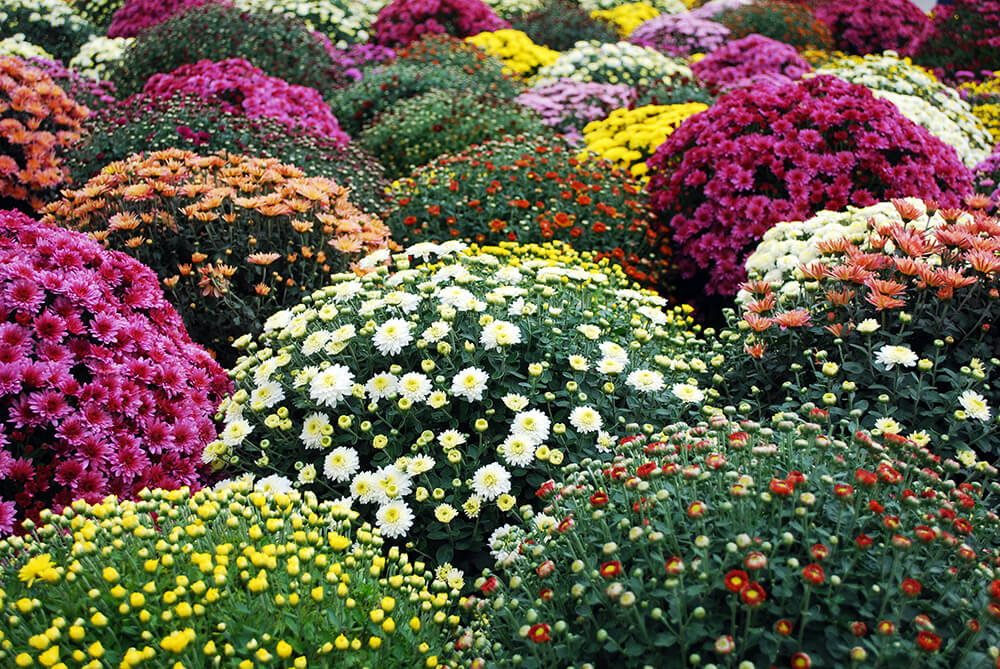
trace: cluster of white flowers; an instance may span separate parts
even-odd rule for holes
[[[109,38],[102,36],[93,36],[86,43],[82,45],[77,55],[70,60],[69,66],[84,76],[100,80],[107,79],[109,73],[121,59],[126,49],[134,42],[134,38],[128,37]]]
[[[338,48],[345,48],[351,44],[367,42],[369,38],[369,28],[382,8],[388,4],[388,0],[236,0],[234,4],[241,9],[267,11],[299,18],[312,28],[327,35]]]
[[[580,7],[589,13],[598,10],[609,10],[627,4],[633,4],[633,0],[579,0]],[[649,5],[663,13],[677,14],[687,12],[689,8],[680,0],[642,0],[644,3]]]
[[[683,61],[668,57],[651,48],[639,46],[626,42],[608,43],[580,41],[571,49],[562,53],[554,63],[540,68],[530,83],[536,88],[554,83],[560,79],[570,79],[575,81],[635,85],[644,85],[663,80],[668,82],[676,78],[693,79],[692,71]]]
[[[780,285],[779,297],[797,296],[802,290],[800,282],[804,276],[798,268],[803,265],[825,261],[819,249],[820,243],[845,238],[861,244],[877,226],[904,222],[892,202],[884,202],[864,208],[848,207],[846,211],[821,211],[805,221],[780,222],[768,230],[745,265],[749,277]],[[944,220],[937,211],[930,217],[922,200],[907,197],[906,202],[922,214],[908,223],[908,227],[925,228],[939,226]],[[737,303],[745,303],[749,296],[742,290],[737,297]]]
[[[53,60],[53,56],[43,48],[28,41],[23,33],[18,33],[0,41],[0,56],[12,56],[24,59],[35,58],[42,58]]]
[[[543,4],[542,0],[484,0],[484,3],[488,6],[500,17],[505,18],[521,15],[535,11],[541,8]]]
[[[975,167],[991,153],[993,142],[989,133],[957,91],[937,81],[931,73],[888,51],[883,54],[844,58],[833,62],[816,71],[815,75],[828,74],[868,88],[878,97],[890,101],[910,120],[922,126],[944,142],[954,147],[962,161],[969,167]]]

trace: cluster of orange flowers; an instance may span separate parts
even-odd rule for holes
[[[81,121],[87,118],[89,112],[87,108],[76,103],[40,69],[32,67],[17,57],[0,57],[0,137],[9,147],[0,158],[0,195],[27,202],[37,210],[43,206],[43,191],[61,186],[67,178],[59,153],[81,139]]]

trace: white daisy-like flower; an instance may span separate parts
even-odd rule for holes
[[[426,455],[421,454],[414,457],[410,460],[405,470],[408,475],[414,476],[422,474],[433,469],[435,463],[434,459]]]
[[[551,421],[542,411],[535,409],[529,411],[518,413],[515,417],[512,423],[511,430],[512,436],[521,437],[535,445],[540,444],[548,438]]]
[[[609,375],[621,373],[624,369],[626,362],[616,358],[609,358],[605,357],[598,361],[596,368],[599,372],[605,375]]]
[[[285,477],[275,474],[256,481],[254,485],[254,491],[272,495],[292,492],[294,488],[292,481]]]
[[[358,309],[358,316],[370,316],[386,305],[382,299],[370,299],[363,302]]]
[[[661,390],[665,387],[664,377],[660,372],[653,370],[640,369],[632,372],[626,377],[626,384],[641,392],[651,393]]]
[[[322,448],[322,440],[324,433],[331,425],[329,418],[325,414],[318,412],[314,412],[306,416],[303,421],[303,428],[299,437],[307,449],[318,449]]]
[[[672,386],[671,391],[675,396],[685,402],[695,403],[700,402],[704,399],[704,393],[694,385],[686,383],[677,383]]]
[[[408,247],[405,251],[406,254],[412,257],[419,258],[425,262],[429,259],[431,255],[436,255],[439,250],[438,244],[431,242],[419,242]]]
[[[525,408],[529,403],[529,399],[522,395],[513,393],[508,393],[501,398],[505,406],[512,411],[518,412]]]
[[[508,314],[511,315],[521,316],[532,315],[536,313],[538,308],[537,305],[531,302],[526,302],[523,297],[519,297],[513,301],[508,308]]]
[[[447,321],[438,321],[432,322],[430,326],[424,330],[421,336],[426,341],[430,343],[435,343],[441,340],[449,334],[451,330],[451,326]]]
[[[586,357],[579,355],[571,355],[568,359],[571,368],[577,371],[586,371],[589,367],[589,362]]]
[[[497,561],[505,561],[510,555],[516,559],[522,557],[519,551],[521,546],[522,530],[518,527],[509,524],[505,524],[493,531],[487,542],[491,554]]]
[[[438,294],[438,298],[443,305],[449,306],[459,310],[466,310],[463,306],[476,299],[475,295],[466,289],[458,286],[450,286],[441,290]]]
[[[532,519],[539,530],[546,532],[551,532],[558,527],[558,522],[555,517],[543,513],[535,514]]]
[[[439,244],[438,249],[439,255],[443,257],[450,254],[460,253],[469,248],[467,243],[457,240],[449,240]]]
[[[419,372],[410,372],[399,378],[396,390],[401,396],[406,398],[415,403],[422,401],[430,394],[432,387],[430,379],[425,375]]]
[[[353,477],[350,487],[351,497],[362,503],[372,503],[378,501],[381,496],[381,491],[379,487],[378,482],[373,472],[360,472]]]
[[[604,358],[616,360],[620,361],[623,365],[628,363],[628,352],[621,346],[615,342],[605,341],[599,345],[599,349],[604,357]]]
[[[599,452],[606,453],[610,452],[615,446],[616,442],[613,436],[610,433],[600,430],[596,442],[596,447]]]
[[[325,346],[331,335],[330,331],[324,330],[318,330],[304,339],[300,350],[304,355],[310,356],[321,351]]]
[[[350,369],[343,365],[334,364],[326,369],[319,372],[310,382],[310,397],[319,403],[333,408],[342,400],[351,394],[354,382],[354,376]]]
[[[577,326],[577,331],[581,333],[585,337],[591,340],[595,340],[600,337],[601,331],[599,327],[591,324],[582,324]]]
[[[354,499],[348,496],[337,499],[330,502],[329,512],[332,517],[337,518],[342,518],[349,517],[351,514]]]
[[[390,251],[387,249],[380,249],[375,251],[363,258],[358,263],[359,269],[364,270],[372,269],[378,265],[385,263],[390,257]]]
[[[470,402],[482,400],[484,394],[487,388],[488,374],[479,368],[469,367],[460,371],[454,376],[450,390],[453,395],[463,398]]]
[[[581,433],[585,433],[598,432],[603,425],[603,421],[600,415],[593,407],[587,406],[581,406],[573,409],[569,416],[569,420],[574,429]]]
[[[399,379],[395,375],[388,372],[382,372],[372,377],[365,385],[365,389],[371,401],[376,402],[391,395],[397,391]]]
[[[405,313],[411,313],[420,305],[421,297],[417,295],[404,291],[393,291],[385,295],[384,299],[386,304],[400,308]]]
[[[411,334],[412,324],[408,321],[398,318],[391,318],[378,327],[372,337],[373,346],[383,355],[398,355],[409,342],[413,339]]]
[[[508,464],[518,467],[526,467],[532,464],[535,457],[536,445],[521,436],[512,435],[507,437],[498,448],[498,452]]]
[[[301,368],[298,372],[298,374],[294,374],[293,387],[300,388],[310,383],[311,381],[320,370],[318,366],[310,365]]]
[[[436,437],[443,450],[447,451],[455,449],[466,443],[467,439],[466,435],[454,429],[450,429],[441,433]]]
[[[409,475],[393,464],[381,468],[375,472],[375,477],[380,496],[387,500],[397,499],[406,495],[412,491],[412,481]]]
[[[991,410],[984,396],[972,390],[965,390],[959,398],[959,402],[969,417],[985,423],[989,421],[991,417]]]
[[[265,333],[284,328],[293,318],[293,313],[289,310],[283,310],[271,315],[265,322],[263,328]]]
[[[356,327],[352,324],[345,324],[330,333],[328,340],[324,348],[326,352],[332,355],[336,355],[343,351],[347,346],[352,338],[356,337]]]
[[[222,442],[229,447],[234,447],[240,445],[246,437],[253,431],[254,426],[241,416],[227,423],[219,436]]]
[[[880,324],[874,319],[868,318],[859,323],[856,329],[863,334],[869,334],[874,332],[880,328]]]
[[[409,507],[401,500],[394,500],[380,507],[376,515],[377,526],[382,536],[388,538],[395,538],[405,536],[413,524],[413,514]]]
[[[267,409],[282,401],[285,397],[284,391],[280,383],[272,381],[256,387],[251,393],[249,399],[251,406],[260,404]]]
[[[349,480],[358,470],[360,465],[358,455],[355,449],[348,447],[337,447],[328,453],[324,461],[324,475],[333,481],[342,482]]]
[[[877,419],[874,428],[884,434],[897,434],[902,430],[902,426],[894,419],[890,417],[882,417]]]
[[[515,267],[508,266],[500,269],[494,274],[494,277],[497,281],[508,284],[519,284],[523,279],[523,274]]]
[[[899,365],[905,367],[914,367],[918,361],[918,357],[912,350],[905,346],[887,345],[883,345],[876,353],[876,361],[885,366],[886,370],[892,370],[894,366]]]
[[[485,350],[495,350],[505,346],[518,344],[522,341],[520,329],[514,324],[508,321],[496,320],[484,326],[480,336],[480,340]]]
[[[501,465],[497,463],[492,463],[479,468],[472,477],[472,488],[478,496],[487,501],[495,499],[501,495],[509,492],[511,488],[511,477],[509,472]]]
[[[641,306],[636,309],[636,311],[649,319],[653,325],[660,326],[666,324],[669,319],[663,312],[661,309],[648,306]]]
[[[316,467],[312,464],[308,464],[300,468],[297,479],[298,483],[305,485],[309,484],[315,481],[316,477]]]

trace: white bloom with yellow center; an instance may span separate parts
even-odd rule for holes
[[[299,471],[297,479],[300,484],[308,485],[316,480],[316,467],[312,464],[307,464]]]
[[[222,431],[219,436],[223,443],[229,447],[234,447],[240,445],[246,437],[253,431],[254,427],[245,418],[238,417],[228,423]]]
[[[480,340],[485,350],[495,350],[505,346],[517,344],[522,341],[520,329],[514,324],[508,321],[498,320],[494,320],[483,328],[480,336]]]
[[[873,333],[880,328],[880,324],[875,319],[869,318],[858,324],[857,329],[860,333],[867,334]]]
[[[293,488],[292,481],[282,476],[276,474],[258,480],[254,485],[254,491],[266,494],[279,494],[292,492]]]
[[[917,363],[918,357],[912,350],[905,346],[887,345],[883,345],[876,354],[876,361],[884,366],[887,370],[891,370],[897,365],[905,367],[914,367]]]
[[[497,463],[492,463],[479,468],[472,477],[472,488],[478,496],[487,501],[495,499],[501,495],[510,491],[511,487],[511,477],[509,472],[501,465]]]
[[[419,455],[412,458],[405,469],[405,472],[409,475],[414,476],[422,474],[433,469],[435,463],[434,459],[426,455]]]
[[[397,387],[397,391],[401,396],[406,398],[413,402],[419,402],[425,399],[430,393],[432,388],[430,379],[425,375],[419,372],[411,372],[400,377]]]
[[[529,400],[525,396],[518,394],[508,393],[501,398],[505,406],[512,411],[518,412],[525,408],[529,404]]]
[[[412,491],[412,480],[407,474],[394,465],[388,465],[375,472],[375,478],[378,490],[378,494],[386,501],[396,499],[404,496],[408,494]]]
[[[359,458],[357,453],[353,448],[345,447],[339,447],[332,450],[326,457],[324,461],[324,475],[331,480],[337,482],[343,482],[348,480],[359,470]]]
[[[343,365],[334,364],[326,369],[319,372],[310,382],[310,397],[318,403],[333,408],[342,400],[350,395],[354,384],[354,376],[350,369]]]
[[[322,448],[322,439],[325,434],[332,431],[330,420],[325,414],[318,412],[314,412],[306,416],[303,421],[303,427],[299,437],[307,449],[318,449]]]
[[[381,496],[378,482],[373,472],[359,472],[353,479],[350,488],[352,498],[356,499],[362,503],[372,503],[378,501]]]
[[[516,414],[512,424],[511,432],[513,436],[523,438],[528,441],[533,445],[537,445],[548,439],[551,420],[541,411],[536,409]]]
[[[884,434],[897,434],[902,430],[902,426],[897,421],[890,417],[883,417],[876,420],[875,429]]]
[[[467,439],[466,435],[454,429],[449,429],[439,434],[437,439],[443,450],[452,450],[466,443]]]
[[[487,388],[488,374],[483,370],[473,367],[468,367],[457,373],[453,378],[451,389],[452,394],[465,399],[470,402],[482,400],[484,394]]]
[[[397,391],[399,380],[395,375],[388,372],[382,372],[372,377],[365,385],[365,389],[371,401],[376,402],[391,395]]]
[[[677,383],[672,386],[671,391],[675,396],[685,402],[695,403],[700,402],[704,399],[704,393],[694,385],[686,383]]]
[[[587,406],[581,406],[573,409],[569,417],[570,424],[580,433],[585,433],[598,432],[603,425],[603,421],[600,415],[593,407]]]
[[[380,507],[376,515],[377,526],[382,536],[388,538],[395,538],[405,536],[413,524],[413,514],[409,507],[401,500],[395,500]]]
[[[626,379],[626,384],[641,392],[651,393],[661,390],[665,387],[664,377],[659,371],[640,369],[630,373]]]
[[[423,331],[422,338],[429,343],[435,343],[441,340],[449,334],[451,330],[451,326],[445,321],[436,321]]]
[[[571,355],[568,360],[570,367],[576,371],[586,371],[589,367],[589,363],[586,357],[579,355]]]
[[[310,356],[323,350],[331,335],[330,331],[324,330],[319,330],[306,337],[303,341],[301,349],[302,355]]]
[[[373,346],[383,355],[398,355],[409,342],[413,339],[411,334],[412,324],[405,320],[398,318],[390,318],[377,328],[372,338]]]
[[[499,446],[498,451],[501,456],[509,464],[516,467],[526,467],[533,463],[535,457],[536,445],[520,436],[512,435],[507,437],[503,443]]]
[[[577,326],[577,331],[581,333],[585,337],[591,340],[595,340],[600,337],[601,331],[599,327],[591,324],[582,324]]]
[[[269,408],[280,402],[285,398],[285,394],[280,383],[271,381],[257,387],[250,393],[250,400],[251,406],[258,405],[263,408]]]
[[[991,417],[991,410],[984,396],[972,390],[965,390],[959,398],[959,402],[969,417],[984,422],[988,422]]]

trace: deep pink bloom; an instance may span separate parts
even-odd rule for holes
[[[498,17],[489,7],[479,0],[395,0],[380,11],[372,27],[378,44],[391,47],[404,46],[419,39],[424,34],[450,33],[455,37],[463,38],[485,31],[493,31],[510,27],[509,23]]]
[[[886,50],[893,50],[904,56],[913,56],[931,28],[931,20],[912,0],[834,0],[818,5],[814,10],[817,17],[829,26],[837,49],[858,54],[880,53]]]
[[[126,0],[119,10],[115,12],[107,32],[107,37],[136,37],[150,28],[168,19],[174,15],[190,7],[200,6],[212,2],[230,5],[231,3],[218,0]]]

